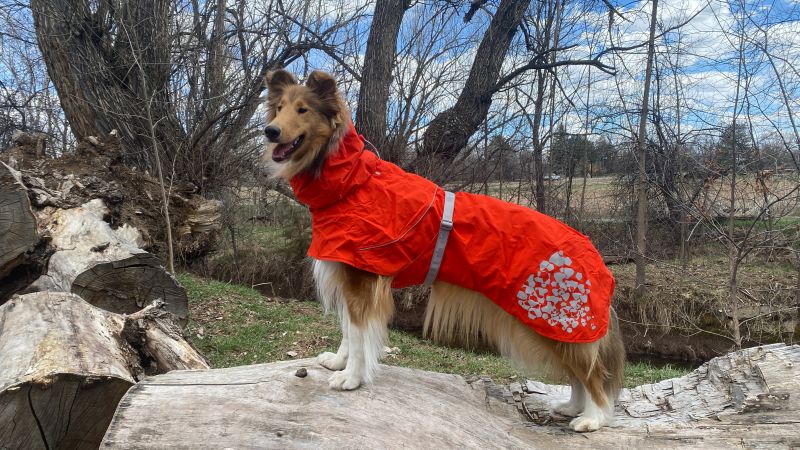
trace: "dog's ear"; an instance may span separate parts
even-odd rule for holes
[[[280,95],[280,94],[286,86],[298,84],[298,82],[294,75],[284,69],[280,69],[268,73],[265,78],[265,82],[268,89],[268,93],[269,97],[274,97]]]
[[[329,74],[323,71],[315,70],[309,76],[306,82],[307,87],[321,98],[325,98],[337,95],[337,85],[335,79]]]

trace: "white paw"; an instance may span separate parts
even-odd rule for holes
[[[557,403],[552,409],[552,411],[560,415],[568,417],[574,417],[579,415],[583,409],[581,405],[574,404],[573,402],[567,401],[568,402]]]
[[[338,371],[329,377],[329,384],[330,388],[340,390],[353,390],[357,388],[361,385],[362,379],[360,376],[351,373],[347,371]]]
[[[571,421],[569,425],[571,429],[577,432],[586,432],[593,431],[597,430],[604,425],[602,420],[595,417],[590,417],[580,416],[575,418]]]
[[[347,358],[343,357],[339,357],[339,355],[335,353],[329,352],[325,352],[318,355],[317,360],[319,364],[328,369],[337,371],[342,370],[346,367]]]

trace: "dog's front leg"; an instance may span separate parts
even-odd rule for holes
[[[342,333],[342,339],[336,353],[328,352],[324,352],[317,356],[319,364],[331,370],[340,370],[345,369],[349,354],[349,332],[350,322],[346,307],[341,307],[339,313],[339,318],[341,323]]]
[[[314,260],[313,273],[320,300],[326,312],[333,310],[337,312],[342,327],[342,340],[336,353],[324,352],[317,356],[319,364],[331,370],[341,370],[345,368],[349,352],[349,334],[350,320],[346,303],[343,298],[343,285],[346,278],[346,268],[343,264],[330,261]]]
[[[344,369],[331,375],[329,379],[329,386],[334,389],[345,390],[352,390],[358,388],[367,378],[367,374],[365,356],[365,333],[358,327],[351,323],[349,323],[347,334],[340,347],[340,352],[342,346],[346,346],[348,355],[344,360],[346,363]],[[377,360],[373,364],[377,366]]]
[[[324,367],[338,371],[329,378],[329,384],[332,388],[346,390],[356,389],[363,383],[371,381],[378,368],[378,361],[381,355],[387,334],[387,326],[394,309],[394,304],[391,291],[391,278],[383,277],[339,263],[317,260],[314,265],[314,275],[323,305],[328,310],[336,308],[342,322],[343,338],[336,354],[328,352],[319,355],[318,360]]]

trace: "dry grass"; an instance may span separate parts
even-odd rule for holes
[[[626,319],[649,325],[658,333],[670,328],[674,333],[693,334],[702,329],[730,338],[731,332],[728,326],[732,317],[732,311],[728,286],[728,260],[723,256],[697,256],[684,268],[677,262],[655,262],[647,266],[647,287],[645,297],[635,301],[631,295],[635,277],[635,268],[633,264],[610,266],[617,280],[614,304]],[[780,341],[791,343],[800,341],[800,327],[795,294],[797,270],[786,261],[767,261],[763,258],[751,258],[739,268],[739,285],[740,289],[739,312],[745,340],[756,343],[766,343]]]

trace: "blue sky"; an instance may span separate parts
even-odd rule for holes
[[[740,84],[740,108],[737,113],[739,120],[746,116],[758,137],[775,137],[777,131],[790,136],[787,108],[775,80],[775,72],[757,46],[764,41],[777,58],[779,72],[794,111],[800,111],[800,78],[797,71],[800,66],[800,2],[785,0],[744,2],[749,17],[742,19],[738,1],[702,0],[661,0],[658,18],[658,32],[684,22],[698,13],[688,24],[661,37],[657,43],[657,65],[659,72],[660,102],[666,122],[677,128],[675,107],[679,100],[681,108],[681,132],[685,139],[713,137],[719,127],[731,121],[736,93],[738,32],[743,28],[746,41],[746,73]],[[638,117],[634,113],[641,101],[645,61],[645,48],[610,56],[603,59],[617,68],[616,78],[591,68],[591,89],[588,69],[584,66],[559,69],[563,87],[554,119],[566,123],[570,132],[587,132],[584,125],[587,108],[593,117],[588,131],[596,135],[603,134],[614,140],[627,138]],[[431,16],[430,6],[422,4],[406,13],[397,50],[403,50],[407,44],[429,38],[442,40],[434,45],[438,50],[450,44],[452,48],[430,61],[425,80],[442,77],[447,80],[439,86],[435,101],[404,106],[412,111],[428,108],[431,116],[452,104],[459,93],[474,56],[474,51],[491,16],[480,12],[468,25],[463,23],[464,7],[434,26],[424,26],[425,20]],[[610,45],[632,45],[647,40],[651,3],[644,1],[612,1],[627,21],[616,18],[609,34],[607,10],[602,2],[573,2],[567,20],[575,22],[561,41],[578,45],[561,57],[583,59]],[[495,96],[492,115],[503,135],[527,127],[524,115],[503,123],[520,107],[507,93]],[[420,64],[418,56],[405,53],[398,58],[399,77],[394,86],[395,97],[400,97],[408,79]],[[527,60],[528,53],[513,48],[503,70],[508,71]],[[516,94],[535,95],[532,76],[524,75]],[[328,58],[317,56],[313,61],[330,70],[337,68]],[[345,81],[344,85],[354,102],[358,84]],[[402,114],[404,105],[394,103],[389,107],[396,114]],[[369,25],[368,17],[357,26],[365,31]],[[362,56],[366,32],[359,43]],[[757,27],[762,27],[769,38],[764,39]],[[435,34],[442,29],[446,30],[445,37]],[[446,38],[456,38],[455,46]],[[567,106],[566,96],[575,106]],[[329,1],[332,7],[340,2]],[[682,55],[675,56],[678,47]]]

